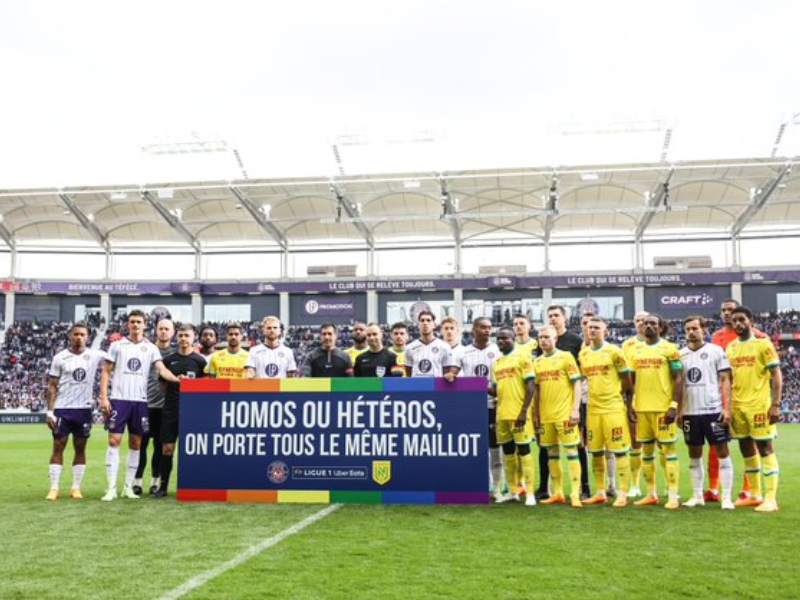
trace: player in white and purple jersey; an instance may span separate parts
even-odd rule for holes
[[[420,333],[420,338],[410,343],[406,349],[406,361],[405,366],[407,375],[411,377],[441,377],[453,367],[450,345],[435,336],[435,317],[432,312],[426,310],[419,313],[418,322]]]
[[[734,510],[734,504],[731,495],[734,476],[733,464],[728,447],[730,436],[729,426],[731,421],[731,366],[725,351],[719,346],[704,341],[707,331],[706,320],[699,316],[690,316],[683,321],[688,344],[679,353],[684,367],[686,395],[684,400],[681,420],[685,440],[689,448],[690,471],[694,496],[682,505],[692,507],[705,504],[703,490],[705,474],[703,466],[703,446],[706,441],[716,450],[719,461],[720,481],[722,490],[721,505],[723,509]]]
[[[80,487],[85,471],[86,456],[85,451],[92,425],[93,389],[97,369],[105,356],[104,352],[87,348],[89,328],[84,322],[76,322],[71,328],[69,334],[69,348],[61,351],[55,355],[48,372],[47,413],[47,425],[52,430],[53,440],[53,451],[49,462],[50,490],[46,499],[52,501],[58,499],[60,478],[63,464],[63,455],[70,433],[72,436],[75,455],[73,461],[73,480],[69,498],[78,499],[83,498]]]
[[[146,315],[141,310],[132,310],[129,314],[128,322],[129,336],[111,344],[101,376],[100,393],[101,410],[106,418],[106,428],[109,433],[106,461],[108,488],[101,500],[111,501],[117,498],[117,477],[119,466],[119,448],[126,425],[128,429],[129,449],[124,487],[122,493],[123,497],[135,499],[140,498],[131,488],[139,462],[142,434],[149,432],[149,422],[147,398],[147,385],[151,368],[156,368],[160,376],[168,382],[176,383],[180,380],[164,366],[161,354],[155,345],[144,337]],[[109,380],[111,388],[109,401]]]
[[[293,351],[280,341],[281,331],[281,322],[277,317],[267,316],[263,321],[264,342],[253,347],[249,351],[248,360],[246,368],[248,378],[277,378],[281,379],[295,376],[298,371]]]

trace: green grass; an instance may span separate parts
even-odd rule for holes
[[[762,516],[744,508],[725,514],[716,505],[670,512],[660,507],[613,509],[604,505],[576,511],[563,506],[527,508],[521,505],[476,507],[348,505],[185,596],[188,600],[228,598],[354,599],[465,598],[469,599],[582,598],[699,598],[785,598],[799,595],[794,577],[800,497],[800,426],[782,426],[776,446],[781,466],[780,513]],[[104,437],[99,431],[90,442],[84,501],[45,502],[50,437],[44,425],[0,425],[0,599],[130,598],[155,600],[187,580],[230,559],[246,549],[319,511],[320,506],[195,504],[153,500],[98,502],[104,487]],[[687,497],[690,488],[684,452],[682,492]],[[72,476],[68,466],[62,477],[62,489],[68,488]],[[738,451],[734,453],[738,481],[743,470]]]

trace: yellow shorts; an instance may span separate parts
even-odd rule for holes
[[[666,421],[666,413],[648,412],[637,413],[638,422],[637,433],[637,442],[650,443],[656,441],[663,443],[676,443],[678,439],[677,419],[673,423],[668,425]]]
[[[500,446],[512,441],[519,445],[530,444],[534,438],[534,427],[531,419],[527,419],[523,428],[519,429],[514,428],[515,421],[511,420],[498,420],[496,430],[497,441]]]
[[[756,408],[733,407],[731,425],[731,433],[733,437],[738,439],[747,438],[751,438],[754,440],[771,440],[775,438],[777,433],[776,425],[769,422],[769,403]]]
[[[587,434],[588,448],[590,452],[600,452],[604,450],[614,453],[624,453],[630,451],[631,443],[627,415],[623,410],[619,412],[596,414],[589,412],[587,419]]]
[[[539,440],[540,446],[545,447],[555,446],[560,444],[566,447],[574,447],[579,445],[581,441],[580,429],[578,425],[570,425],[568,421],[553,423],[545,423],[541,425],[539,433],[540,437]]]

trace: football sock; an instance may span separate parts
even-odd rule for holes
[[[127,468],[124,487],[130,487],[132,484],[138,467],[140,455],[140,451],[131,449],[130,448],[127,459]]]
[[[613,453],[609,453],[606,455],[607,475],[607,488],[615,489],[616,485],[616,480],[617,468],[616,457]]]
[[[520,457],[520,461],[522,469],[522,474],[525,480],[526,494],[530,495],[534,494],[534,483],[536,474],[535,471],[535,465],[533,453],[529,453]],[[546,479],[545,481],[545,487],[546,485]]]
[[[560,455],[556,454],[554,455],[550,455],[548,460],[550,477],[552,482],[553,495],[564,495],[563,482],[563,471],[560,459]]]
[[[173,467],[173,455],[168,456],[162,454],[161,459],[161,467],[160,465],[161,478],[160,489],[167,491],[169,485],[169,481]]]
[[[679,497],[679,483],[680,467],[676,445],[674,444],[665,444],[662,448],[660,453],[666,465],[666,473],[668,488],[668,493],[671,498],[675,498]]]
[[[108,488],[116,488],[120,454],[119,447],[111,447],[109,446],[107,450],[106,461],[107,478]]]
[[[592,453],[592,470],[594,475],[595,487],[597,493],[605,493],[606,469],[606,461],[603,452]]]
[[[690,476],[692,484],[693,494],[695,498],[701,498],[703,495],[704,477],[705,479],[704,471],[704,467],[702,458],[690,458],[690,463],[689,467],[690,471]]]
[[[513,483],[516,479],[518,458],[515,452],[514,454],[508,454],[504,456],[505,468],[505,473],[507,480],[509,483],[509,493],[512,494],[517,493]]]
[[[581,467],[581,487],[588,489],[589,487],[589,469],[588,464],[587,451],[585,447],[578,447],[578,453],[579,463]]]
[[[708,458],[708,467],[709,489],[713,491],[718,491],[719,489],[721,475],[720,471],[721,461],[719,458],[715,447],[711,446]]]
[[[501,448],[497,447],[498,448],[490,448],[489,452],[490,460],[490,468],[494,490],[497,491],[502,491],[504,476],[504,465]]]
[[[619,482],[618,491],[618,495],[627,497],[628,492],[630,488],[631,473],[630,462],[630,457],[626,454],[619,454],[615,456]]]
[[[50,489],[58,489],[59,487],[62,468],[62,464],[54,464],[49,464],[49,469]]]
[[[77,464],[72,467],[73,474],[73,478],[72,489],[80,489],[85,472],[86,464]]]
[[[581,489],[582,472],[580,458],[577,451],[567,451],[567,462],[569,475],[571,483],[571,497],[580,497]]]
[[[765,500],[771,501],[775,501],[778,486],[779,476],[779,467],[777,458],[775,452],[762,458],[763,473],[764,477],[765,496]]]
[[[754,456],[744,458],[745,467],[748,480],[750,485],[750,492],[752,497],[761,497],[762,494],[760,476],[761,472],[761,457],[757,454],[752,455]]]
[[[629,454],[630,459],[631,477],[631,486],[636,487],[640,487],[640,480],[642,468],[642,456],[641,449],[633,449]]]
[[[657,496],[656,479],[656,469],[653,443],[643,445],[642,462],[642,469],[648,489],[648,493],[653,496]]]
[[[731,501],[732,497],[732,490],[734,479],[734,470],[732,458],[730,455],[728,457],[718,459],[719,463],[719,471],[722,499]]]

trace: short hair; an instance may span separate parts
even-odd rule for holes
[[[362,326],[367,327],[367,323],[361,320],[355,320],[353,323],[352,327],[354,328],[359,325],[364,325]]]
[[[737,300],[732,298],[729,298],[722,301],[721,304],[727,304],[731,303],[735,305],[735,309],[743,305]]]
[[[552,311],[556,310],[566,317],[566,310],[564,306],[556,304],[552,304],[554,305],[550,305],[547,309],[548,314]]]
[[[540,327],[538,332],[540,336],[543,332],[547,331],[551,331],[556,334],[557,334],[556,328],[553,326],[548,324]]]
[[[492,325],[492,321],[489,317],[483,316],[482,317],[478,317],[474,319],[472,323],[472,327],[474,328],[478,327],[481,322],[485,321]]]
[[[644,318],[654,318],[658,320],[659,335],[662,335],[669,330],[669,324],[666,319],[663,318],[660,314],[654,313],[649,313],[648,317]]]
[[[189,323],[183,323],[179,326],[178,330],[179,332],[190,331],[195,332],[195,328],[193,324]]]
[[[606,324],[606,323],[605,319],[599,316],[595,315],[584,314],[584,317],[588,316],[589,318],[589,322],[600,322],[604,324]]]
[[[323,330],[328,329],[332,329],[334,333],[338,333],[338,329],[336,325],[332,323],[323,323],[320,328],[320,332]]]
[[[77,328],[82,328],[87,330],[87,334],[90,330],[89,324],[84,321],[77,321],[72,324],[72,325],[69,330],[71,334],[73,330]]]
[[[708,322],[706,318],[702,316],[696,315],[692,315],[685,318],[682,322],[684,326],[693,321],[697,321],[702,329],[707,329]]]
[[[173,327],[174,330],[175,328],[175,324],[173,320],[171,318],[167,317],[162,317],[164,318],[159,318],[155,324],[157,328],[162,322],[166,321],[170,323]]]
[[[739,313],[744,314],[752,323],[754,316],[751,310],[744,306],[740,305],[732,310],[731,315]]]
[[[200,335],[202,336],[205,331],[209,330],[213,332],[215,334],[215,338],[218,338],[218,333],[215,327],[214,327],[210,325],[204,325],[200,330]]]
[[[145,312],[139,309],[132,309],[128,314],[129,321],[131,317],[141,317],[145,322],[146,324],[147,320],[147,316]]]
[[[436,322],[436,318],[433,312],[429,310],[426,309],[419,312],[418,314],[417,321],[421,320],[422,317],[426,315],[430,316],[433,321]]]
[[[227,325],[226,329],[226,333],[228,333],[232,330],[238,330],[241,332],[243,331],[242,328],[241,324],[237,322],[232,322]]]
[[[406,324],[402,322],[395,322],[391,327],[391,331],[393,332],[396,330],[401,329],[408,330],[408,328]]]
[[[516,334],[515,333],[512,329],[506,326],[503,326],[498,330],[497,334],[498,338],[501,334],[507,334],[514,338]]]
[[[372,327],[376,327],[382,331],[381,325],[375,322],[371,322],[366,325],[368,327],[366,328]]]
[[[276,322],[280,325],[282,324],[281,323],[280,319],[276,316],[273,315],[269,315],[264,317],[261,324],[264,325],[268,322]]]
[[[520,313],[518,313],[514,315],[513,320],[520,318],[526,320],[529,324],[531,321],[527,314]]]
[[[450,316],[444,318],[441,322],[442,327],[445,323],[451,323],[455,325],[457,329],[461,329],[461,326],[459,322],[454,317]]]

